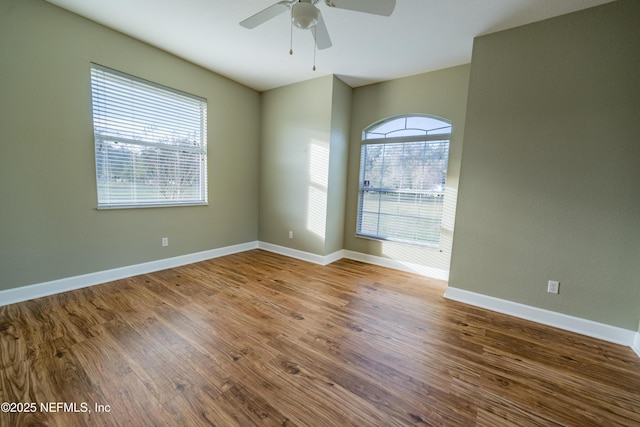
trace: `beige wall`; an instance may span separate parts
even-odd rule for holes
[[[344,209],[344,178],[346,166],[346,144],[344,135],[348,133],[348,110],[344,107],[350,105],[351,89],[334,76],[327,76],[271,90],[262,94],[262,114],[260,166],[260,241],[320,255],[326,255],[342,248],[342,240]],[[293,231],[293,239],[288,238],[288,231]]]
[[[42,1],[28,0],[1,0],[0,5],[0,216],[0,290],[257,240],[258,197],[259,93]],[[91,61],[208,99],[209,206],[97,211],[89,75]],[[169,247],[161,247],[160,238],[169,237]]]
[[[325,254],[330,254],[343,249],[344,239],[345,210],[347,183],[347,178],[352,97],[352,88],[334,76],[333,81],[332,108],[331,113],[331,127],[330,158],[328,174],[327,226],[327,232],[325,244]]]
[[[354,89],[353,95],[346,212],[344,248],[358,252],[421,265],[426,268],[448,273],[450,260],[460,164],[465,123],[466,100],[469,74],[469,64],[394,80]],[[445,213],[443,235],[440,250],[410,245],[378,241],[355,237],[356,227],[360,150],[363,129],[376,121],[393,116],[407,113],[418,113],[438,116],[452,121],[452,132],[445,199]]]
[[[462,170],[450,280],[450,286],[633,330],[637,330],[640,299],[638,252],[640,248],[640,145],[640,1],[616,2],[522,27],[477,38],[474,44],[469,91]],[[560,280],[560,295],[547,294],[546,289],[548,279]]]

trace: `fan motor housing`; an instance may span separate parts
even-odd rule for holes
[[[294,4],[291,11],[293,24],[298,28],[305,29],[309,29],[315,26],[318,22],[318,9],[310,2],[301,1]]]

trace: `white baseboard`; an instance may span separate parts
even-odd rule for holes
[[[331,254],[324,256],[315,254],[308,252],[282,246],[259,241],[258,244],[258,248],[271,252],[309,262],[322,265],[327,265],[344,257],[342,249]]]
[[[631,347],[640,358],[640,332],[637,333],[635,333],[633,343]]]
[[[444,297],[453,300],[505,314],[513,316],[584,335],[631,347],[640,355],[640,334],[633,331],[589,320],[505,300],[449,286],[445,292]]]
[[[348,250],[343,250],[343,257],[345,258],[385,267],[417,274],[424,276],[441,280],[448,281],[449,276],[449,272],[445,270],[397,260],[362,253]]]
[[[258,241],[244,243],[135,265],[133,265],[0,291],[0,306],[11,304],[138,275],[176,267],[258,248],[290,257],[322,265],[327,265],[340,259],[345,258],[422,275],[448,281],[448,271],[347,250],[340,250],[325,256]],[[444,297],[453,300],[540,323],[618,344],[630,346],[640,358],[640,332],[633,331],[555,312],[480,294],[448,286]]]
[[[371,264],[408,272],[442,280],[448,280],[448,271],[425,266],[362,253],[348,250],[340,250],[328,255],[324,256],[264,242],[259,242],[258,247],[262,249],[282,255],[322,265],[327,265],[340,259],[345,258]]]
[[[25,286],[0,291],[0,306],[2,306],[46,296],[81,288],[125,278],[189,264],[249,250],[258,248],[258,242],[254,241],[180,256],[123,267],[81,275]]]
[[[327,265],[342,258],[347,258],[382,266],[425,275],[430,277],[441,278],[447,277],[449,273],[416,265],[411,265],[397,261],[351,251],[340,250],[328,255],[324,256],[263,242],[254,241],[241,244],[225,247],[154,261],[81,275],[14,288],[0,291],[0,306],[16,303],[59,293],[139,275],[180,266],[258,248],[290,257],[322,265]]]

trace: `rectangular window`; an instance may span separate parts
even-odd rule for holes
[[[429,135],[420,140],[414,136],[406,142],[386,142],[363,140],[361,151],[361,169],[359,196],[357,235],[377,239],[398,241],[437,247],[440,241],[449,147],[448,135],[437,136]]]
[[[205,99],[152,83],[96,64],[91,65],[92,104],[97,184],[98,208],[120,208],[195,205],[207,205],[207,104]]]

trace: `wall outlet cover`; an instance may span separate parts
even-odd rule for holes
[[[559,292],[559,284],[561,284],[557,281],[549,280],[548,283],[548,287],[547,292],[550,293],[558,294]]]

